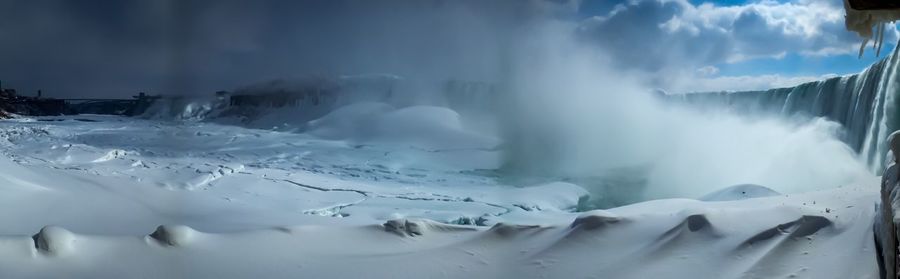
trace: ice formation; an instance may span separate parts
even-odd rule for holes
[[[883,45],[884,33],[888,25],[893,25],[893,22],[900,19],[900,10],[857,10],[852,8],[848,0],[844,0],[844,7],[846,12],[845,19],[846,28],[851,31],[855,32],[863,38],[859,51],[859,56],[861,57],[869,41],[873,41],[873,49],[876,53],[876,56],[880,55],[880,52]]]

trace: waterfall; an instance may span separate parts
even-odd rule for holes
[[[897,110],[900,78],[898,78],[898,52],[896,48],[890,55],[872,65],[858,74],[831,78],[820,81],[805,83],[794,87],[773,89],[760,91],[699,93],[672,95],[668,96],[676,101],[707,108],[724,108],[743,114],[778,115],[782,117],[823,117],[841,124],[845,130],[842,140],[855,150],[871,169],[879,173],[884,164],[883,159],[887,151],[885,144],[886,137],[893,131],[900,129],[900,118]]]

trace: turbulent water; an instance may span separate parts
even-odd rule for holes
[[[785,117],[823,117],[839,123],[845,128],[841,139],[858,152],[868,165],[877,172],[882,168],[886,148],[884,142],[887,136],[900,127],[897,108],[898,102],[897,96],[900,83],[898,79],[898,52],[895,48],[893,53],[858,74],[832,78],[820,81],[802,84],[795,87],[774,89],[762,91],[730,92],[676,95],[676,97],[691,104],[706,107],[725,107],[743,114],[773,114]]]

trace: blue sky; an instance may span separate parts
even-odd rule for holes
[[[786,79],[792,82],[814,80],[823,76],[858,73],[893,50],[897,37],[896,27],[889,29],[879,58],[869,46],[861,58],[856,55],[863,38],[844,29],[842,1],[838,0],[640,0],[633,1],[583,0],[577,12],[588,29],[600,30],[594,33],[601,48],[606,40],[626,47],[608,47],[615,57],[627,57],[630,64],[645,58],[656,68],[650,70],[662,75],[674,72],[686,72],[686,68],[697,68],[702,74],[694,79],[710,79],[740,77],[744,80],[754,80],[751,84],[737,85],[733,88],[721,88],[722,83],[707,89],[721,90],[759,89],[765,87],[787,86]],[[639,46],[643,43],[660,44],[655,47]],[[643,36],[632,33],[648,33]],[[668,64],[668,68],[658,63]]]
[[[863,58],[858,58],[857,55],[847,54],[823,56],[806,56],[795,53],[789,53],[783,58],[761,58],[744,61],[736,63],[722,63],[714,65],[720,69],[719,74],[732,76],[739,75],[754,75],[779,74],[791,76],[796,75],[815,75],[836,74],[853,73],[860,72],[878,59],[872,51],[867,51]],[[883,53],[880,58],[884,57]]]

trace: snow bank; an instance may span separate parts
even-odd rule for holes
[[[202,232],[186,226],[162,226],[147,235],[99,235],[70,232],[62,228],[45,228],[33,238],[17,235],[0,236],[0,269],[10,278],[36,277],[123,278],[139,276],[157,278],[392,278],[408,277],[499,278],[652,278],[662,274],[674,278],[878,278],[871,229],[873,214],[870,205],[877,194],[857,189],[837,189],[788,197],[768,197],[751,200],[709,203],[687,200],[658,200],[619,209],[573,214],[545,224],[500,223],[489,228],[449,225],[424,219],[408,218],[367,225],[334,226],[308,225],[223,233]]]
[[[725,188],[706,195],[699,199],[703,201],[729,201],[773,196],[779,196],[781,194],[764,186],[749,184],[742,184]]]
[[[375,133],[373,130],[377,118],[384,114],[394,110],[392,106],[382,103],[360,103],[341,107],[318,119],[308,122],[308,133],[326,139],[347,139]]]
[[[447,108],[431,106],[413,106],[396,109],[389,105],[381,103],[358,103],[342,107],[317,120],[310,121],[308,127],[308,133],[323,138],[335,140],[346,140],[356,143],[370,143],[386,145],[407,145],[432,151],[454,149],[494,148],[498,143],[497,139],[467,131],[462,125],[459,114]]]

